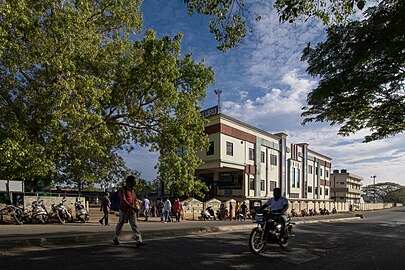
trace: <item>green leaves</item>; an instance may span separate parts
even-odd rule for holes
[[[381,139],[404,132],[405,128],[405,94],[403,89],[405,77],[403,68],[405,64],[405,56],[403,52],[405,45],[404,19],[405,5],[403,1],[391,2],[384,1],[375,9],[369,10],[371,15],[366,20],[359,22],[352,22],[345,26],[335,26],[328,28],[328,39],[314,48],[309,46],[304,50],[302,60],[308,61],[309,66],[307,70],[310,75],[321,77],[318,87],[310,93],[302,115],[306,117],[303,123],[315,121],[329,121],[332,125],[337,124],[342,125],[339,130],[339,134],[346,136],[362,129],[369,129],[372,133],[365,137],[365,142]]]
[[[146,31],[143,38],[136,36],[142,28],[140,5],[142,1],[134,0],[77,1],[17,0],[0,2],[0,139],[0,178],[13,178],[30,179],[46,177],[59,181],[86,183],[115,180],[121,178],[128,172],[124,162],[118,153],[124,149],[132,150],[135,143],[155,151],[174,152],[181,146],[187,148],[189,153],[183,161],[174,159],[177,172],[192,174],[199,161],[191,155],[204,147],[205,138],[203,134],[204,123],[199,114],[200,106],[205,96],[205,88],[214,81],[213,69],[205,67],[203,62],[195,63],[191,55],[181,56],[181,35],[159,39],[152,30]],[[129,39],[130,35],[136,35],[134,39]]]

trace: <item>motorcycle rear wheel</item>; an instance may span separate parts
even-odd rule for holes
[[[263,241],[261,240],[262,236],[262,230],[258,228],[256,228],[252,230],[252,231],[249,238],[249,246],[253,253],[258,254],[262,252],[263,251],[266,244],[265,241]]]

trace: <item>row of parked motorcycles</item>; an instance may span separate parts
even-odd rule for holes
[[[51,205],[51,212],[49,213],[45,207],[43,201],[38,196],[36,200],[31,203],[31,209],[27,211],[24,210],[21,198],[17,198],[17,202],[16,205],[8,205],[3,209],[1,210],[1,214],[4,215],[6,214],[12,217],[13,221],[17,224],[21,225],[25,223],[39,223],[43,224],[51,222],[51,218],[55,218],[61,223],[78,221],[84,223],[89,220],[89,214],[83,204],[79,200],[75,202],[75,214],[73,214],[71,210],[66,208],[64,204],[67,201],[65,196],[60,203]]]
[[[301,216],[303,217],[307,216],[324,215],[329,215],[330,213],[330,211],[325,208],[324,208],[319,209],[319,214],[316,209],[309,209],[309,211],[306,210],[308,209],[302,209],[301,212]],[[297,217],[299,216],[295,209],[292,209],[291,212],[291,216],[293,217]],[[337,214],[337,211],[335,207],[331,210],[332,215],[333,214]]]

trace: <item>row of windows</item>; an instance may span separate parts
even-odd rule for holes
[[[230,156],[233,156],[234,152],[233,151],[233,143],[229,142],[226,142],[226,154]],[[213,155],[214,153],[214,142],[212,141],[211,140],[208,151],[206,153],[207,157],[209,155]],[[270,164],[276,166],[277,164],[277,155],[270,154]],[[255,153],[253,148],[249,148],[249,160],[255,161]],[[261,151],[261,162],[264,163],[266,162],[265,157],[265,152]]]
[[[313,174],[313,167],[312,165],[308,165],[308,172],[309,174]],[[329,177],[329,170],[325,170],[325,177]],[[319,168],[315,167],[315,174],[318,175],[318,169]],[[320,172],[320,176],[323,176],[323,169],[321,168]]]
[[[250,178],[249,181],[249,189],[251,190],[255,190],[255,180],[254,178]],[[320,188],[319,193],[321,196],[324,190],[326,196],[329,195],[329,190],[328,188],[322,189],[324,188]],[[260,180],[260,189],[261,191],[265,191],[265,180]],[[309,193],[312,193],[313,188],[311,187],[313,186],[308,186],[307,189]],[[315,187],[315,193],[316,195],[318,191],[318,187]],[[290,197],[292,198],[291,195]]]
[[[251,190],[255,190],[255,180],[254,178],[250,178],[249,181],[249,189]],[[265,191],[265,180],[261,179],[263,180],[260,180],[260,191]],[[276,182],[274,181],[270,181],[270,189],[268,190],[273,190],[276,186]]]
[[[297,169],[297,173],[295,175],[295,168],[293,168],[293,174],[292,179],[293,183],[292,187],[300,187],[300,181],[299,177],[300,177],[299,169]],[[233,151],[233,143],[229,142],[226,142],[226,154],[230,156],[233,156],[234,152]],[[277,155],[270,154],[270,165],[278,166],[277,165]],[[213,140],[210,144],[208,151],[206,153],[207,157],[209,155],[213,155],[214,153],[214,143]],[[255,161],[255,152],[253,148],[249,148],[249,160]],[[261,163],[265,163],[266,162],[265,158],[266,158],[265,152],[261,151]],[[313,167],[312,165],[308,165],[308,172],[309,174],[313,174]],[[329,178],[329,171],[325,169],[325,176]],[[323,169],[321,168],[320,172],[320,176],[324,175],[323,174]],[[315,169],[315,174],[318,175],[318,170],[316,166]]]

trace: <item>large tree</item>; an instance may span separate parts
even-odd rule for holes
[[[92,182],[119,175],[126,169],[118,151],[132,151],[134,143],[167,153],[175,153],[178,149],[187,148],[187,155],[171,155],[171,161],[178,161],[174,173],[182,177],[187,172],[186,180],[195,181],[191,176],[198,163],[195,152],[206,147],[207,139],[203,135],[204,121],[199,114],[201,103],[204,99],[207,86],[214,81],[213,71],[201,62],[195,62],[190,54],[181,55],[181,36],[157,38],[153,30],[147,31],[141,38],[142,23],[141,0],[58,0],[10,0],[0,1],[0,178],[17,178],[30,180],[39,177],[54,177],[54,179]]]
[[[319,44],[314,48],[309,45],[304,51],[302,59],[308,61],[309,65],[307,70],[310,75],[321,77],[317,87],[308,95],[307,104],[304,108],[303,116],[306,117],[303,123],[315,121],[327,121],[331,123],[340,125],[339,134],[348,135],[367,128],[372,134],[365,136],[365,142],[381,139],[404,132],[405,128],[405,91],[404,87],[405,75],[405,1],[393,0],[384,0],[378,6],[367,9],[367,19],[360,21],[355,21],[345,25],[332,26],[328,30],[327,40]]]

